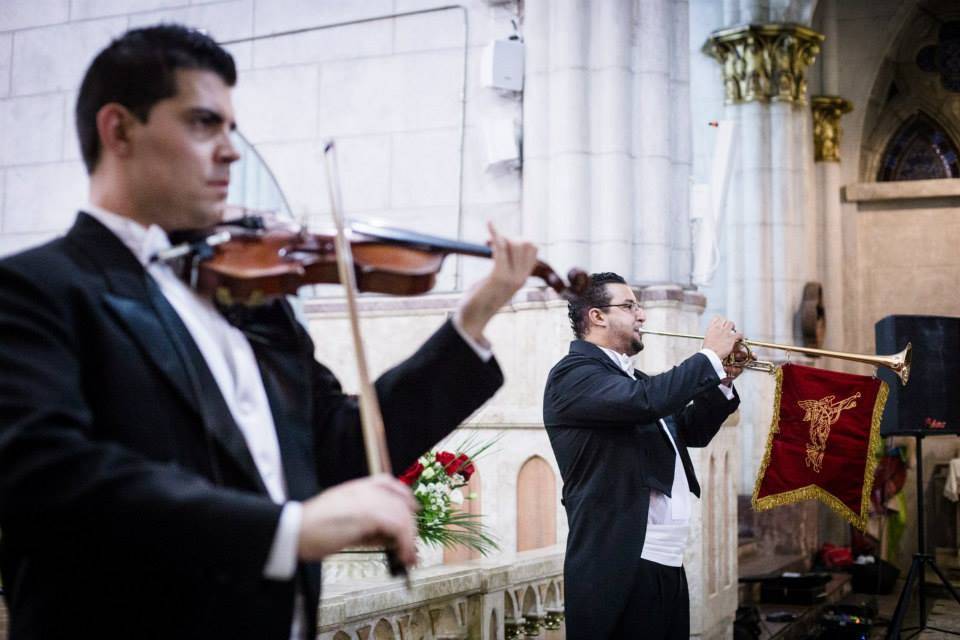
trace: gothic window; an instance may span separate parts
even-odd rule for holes
[[[950,137],[932,118],[920,112],[908,119],[895,134],[887,145],[877,177],[877,181],[893,181],[950,178],[960,177],[960,165],[956,146]]]
[[[533,456],[524,463],[518,474],[517,493],[517,552],[545,547],[555,544],[557,539],[556,520],[557,508],[556,479],[552,468],[542,457]]]

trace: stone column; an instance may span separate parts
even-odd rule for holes
[[[637,198],[636,225],[633,231],[634,255],[633,272],[646,281],[670,282],[670,237],[671,221],[669,217],[672,189],[671,183],[670,114],[670,26],[669,3],[655,1],[648,3],[638,3],[638,15],[633,52],[634,74],[634,182]]]
[[[806,103],[806,70],[818,52],[823,36],[799,25],[768,24],[743,26],[713,32],[706,48],[721,64],[727,104],[726,116],[738,121],[740,154],[734,177],[736,186],[726,200],[727,256],[743,255],[728,268],[727,313],[757,340],[794,341],[794,308],[804,281],[811,275],[803,259],[804,229],[810,204],[804,192],[806,174],[805,159],[810,156],[809,117],[803,107]]]
[[[635,208],[630,138],[632,105],[631,40],[634,16],[631,2],[608,1],[590,3],[590,80],[588,120],[592,158],[590,179],[592,195],[589,212],[585,212],[590,218],[591,258],[596,262],[596,256],[603,256],[604,269],[618,272],[626,277],[633,270],[631,265],[633,220]]]
[[[565,270],[568,266],[589,264],[590,214],[590,136],[587,105],[589,86],[588,54],[590,41],[589,4],[584,0],[556,3],[538,0],[525,4],[524,25],[527,49],[524,101],[524,156],[523,211],[524,232],[540,244],[547,260]]]
[[[855,250],[844,250],[844,242],[856,242],[855,221],[851,220],[845,229],[841,196],[842,177],[840,163],[841,128],[840,117],[852,110],[853,104],[837,96],[839,89],[839,32],[836,13],[837,0],[824,0],[822,8],[822,27],[829,46],[825,47],[821,63],[819,92],[826,95],[815,96],[810,103],[813,111],[816,166],[816,183],[821,224],[820,260],[818,266],[818,276],[824,287],[824,300],[826,311],[826,348],[849,351],[851,342],[847,338],[847,332],[855,323],[848,322],[849,290],[846,284],[855,280],[856,264]],[[841,361],[833,361],[840,368],[847,365]]]
[[[826,309],[826,328],[825,347],[842,351],[845,344],[845,298],[844,277],[845,263],[843,245],[842,208],[840,198],[842,177],[840,171],[840,143],[842,132],[840,121],[842,115],[854,109],[852,103],[838,96],[821,95],[812,97],[811,104],[813,119],[813,139],[816,164],[816,182],[820,199],[820,209],[817,249],[819,279],[824,285],[824,305]]]
[[[687,198],[690,167],[687,29],[687,0],[573,0],[562,2],[528,0],[524,5],[524,29],[527,53],[524,107],[523,232],[541,244],[546,260],[562,271],[573,265],[620,273],[633,283],[689,283],[690,260]]]
[[[722,223],[724,231],[724,267],[725,312],[749,338],[789,344],[799,343],[797,314],[805,281],[814,279],[816,262],[809,252],[809,234],[814,220],[810,186],[813,169],[810,117],[806,109],[806,71],[818,53],[824,36],[798,24],[747,24],[713,32],[703,49],[720,63],[726,103],[725,118],[736,122],[738,148]],[[772,381],[753,373],[738,380],[742,395],[751,399],[742,406],[742,460],[739,493],[751,493],[769,422],[769,410],[773,389]],[[760,356],[782,359],[784,353],[774,352]]]

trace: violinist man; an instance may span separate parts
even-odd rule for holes
[[[76,102],[76,126],[90,181],[89,199],[64,237],[0,262],[0,565],[10,617],[10,638],[185,638],[278,639],[314,637],[320,582],[320,559],[348,545],[388,543],[407,566],[415,561],[414,500],[406,486],[389,476],[367,477],[357,407],[328,369],[313,360],[313,344],[284,299],[250,313],[242,326],[231,326],[215,306],[180,281],[166,263],[151,258],[169,246],[168,232],[207,227],[222,220],[232,164],[239,157],[230,137],[236,122],[230,96],[237,76],[231,56],[206,35],[180,26],[166,25],[128,31],[100,53],[87,70]],[[482,331],[490,318],[524,282],[535,264],[536,247],[501,237],[491,228],[494,259],[491,272],[461,303],[455,314],[409,358],[376,381],[394,468],[401,469],[452,430],[496,391],[503,378]]]
[[[569,530],[564,570],[566,634],[570,640],[605,639],[686,640],[689,636],[689,597],[682,563],[689,530],[691,495],[701,494],[687,447],[706,447],[728,415],[736,409],[740,401],[731,383],[743,369],[721,363],[742,337],[729,321],[716,317],[708,326],[701,351],[664,373],[652,376],[635,370],[631,358],[644,348],[639,331],[646,317],[631,287],[616,273],[596,273],[582,296],[569,304],[569,315],[575,338],[568,353],[549,372],[544,399],[544,421],[561,473]]]

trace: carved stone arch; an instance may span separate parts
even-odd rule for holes
[[[515,612],[518,617],[522,617],[524,612],[524,607],[523,607],[526,590],[522,585],[513,589],[514,602],[516,606]]]
[[[504,595],[504,619],[511,618],[516,619],[519,615],[519,607],[517,604],[515,596],[510,590],[505,590]]]
[[[922,91],[916,91],[893,98],[881,109],[875,110],[871,119],[866,122],[860,150],[861,157],[860,180],[867,182],[877,181],[884,157],[891,143],[902,130],[918,117],[927,118],[933,123],[933,127],[942,131],[947,138],[955,145],[960,141],[960,117],[947,108],[947,103],[940,94]]]
[[[875,40],[879,43],[889,43],[884,49],[884,55],[877,58],[875,70],[865,69],[874,79],[869,97],[864,105],[857,104],[853,113],[848,117],[846,129],[849,133],[860,128],[859,178],[864,182],[875,182],[883,152],[894,133],[910,117],[920,110],[937,121],[955,142],[960,140],[960,118],[953,101],[944,99],[946,93],[934,79],[932,74],[925,75],[914,68],[916,54],[922,47],[935,42],[938,19],[929,8],[923,12],[913,3],[902,3]],[[896,95],[891,97],[891,86],[897,87]]]
[[[546,547],[557,543],[557,492],[556,474],[548,462],[537,454],[527,459],[519,470],[517,484],[517,551],[522,551]]]
[[[386,618],[381,618],[377,623],[374,628],[372,636],[371,635],[372,640],[396,640],[396,635],[392,625]]]
[[[533,615],[537,615],[541,608],[539,595],[533,585],[529,585],[523,592],[522,603],[522,612],[523,616]]]
[[[893,181],[919,179],[954,178],[960,177],[960,159],[955,141],[943,126],[932,117],[923,111],[919,111],[907,119],[889,139],[882,154],[875,179],[879,181]]]
[[[349,635],[343,631],[337,631],[332,638],[332,640],[351,640]]]
[[[453,605],[447,605],[431,611],[431,617],[433,621],[433,631],[436,636],[440,637],[455,636],[461,633],[462,627],[459,621],[456,610]]]
[[[855,104],[853,112],[846,117],[844,130],[850,135],[855,131],[864,136],[869,129],[865,124],[876,122],[876,111],[883,106],[882,100],[887,91],[893,68],[888,64],[893,54],[898,48],[904,34],[904,26],[913,20],[919,10],[911,3],[904,2],[900,4],[883,26],[879,29],[876,38],[876,43],[884,43],[883,55],[864,63],[864,75],[874,78],[870,99],[866,105]],[[819,3],[817,14],[828,3]],[[861,163],[859,174],[864,175],[864,168]],[[820,24],[819,17],[815,17],[814,24]],[[841,32],[840,37],[845,37],[847,33]]]
[[[560,606],[560,600],[556,581],[550,580],[547,586],[545,595],[543,599],[544,607],[549,608],[553,607],[555,608]]]
[[[422,609],[417,609],[411,617],[409,627],[409,638],[404,637],[404,640],[434,640],[434,636],[428,614]]]
[[[480,469],[478,464],[474,462],[475,470],[466,487],[461,489],[465,497],[473,495],[474,499],[466,499],[459,509],[468,513],[478,515],[482,514]],[[478,558],[482,555],[478,551],[459,545],[453,548],[443,547],[443,564],[454,564]]]

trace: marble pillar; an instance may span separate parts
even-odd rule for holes
[[[812,183],[814,172],[810,113],[807,107],[807,70],[818,54],[823,36],[804,26],[791,23],[769,22],[718,29],[709,35],[703,50],[719,62],[726,103],[724,118],[734,124],[736,153],[723,216],[723,310],[749,338],[786,344],[800,344],[798,313],[805,282],[816,279],[817,258],[811,247],[817,238]],[[750,494],[763,450],[773,386],[755,374],[741,378],[742,396],[752,398],[741,408],[742,464],[739,492]],[[763,359],[784,360],[783,352],[757,353]],[[758,10],[745,15],[769,19],[777,17]]]
[[[524,4],[524,30],[527,49],[524,120],[523,230],[543,247],[545,258],[561,270],[577,264],[595,271],[616,271],[635,284],[689,283],[690,264],[688,198],[691,157],[687,30],[688,0],[609,0],[557,2],[530,0]]]
[[[845,290],[844,283],[846,264],[843,247],[844,239],[841,194],[841,182],[839,146],[841,133],[840,120],[842,115],[852,110],[852,103],[840,97],[822,95],[813,97],[811,107],[813,112],[817,194],[819,201],[819,227],[814,248],[817,258],[817,268],[818,280],[824,284],[824,305],[827,310],[826,319],[825,348],[844,351],[845,337]]]
[[[848,324],[846,307],[849,303],[847,283],[854,276],[855,260],[852,253],[844,249],[845,237],[855,236],[855,229],[844,229],[841,187],[843,178],[840,165],[841,117],[853,109],[853,105],[837,95],[839,88],[839,48],[836,43],[839,37],[836,12],[837,0],[824,0],[822,10],[822,28],[828,43],[832,41],[834,45],[824,47],[820,69],[818,93],[811,101],[814,123],[814,138],[816,166],[816,191],[818,195],[821,226],[820,240],[817,244],[818,254],[818,278],[824,285],[824,304],[826,311],[826,325],[825,348],[848,351],[846,335]],[[838,368],[846,365],[840,362]]]

